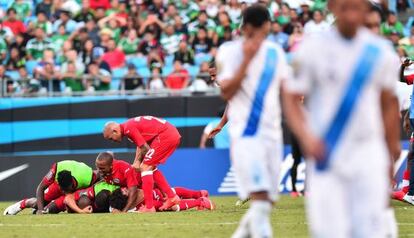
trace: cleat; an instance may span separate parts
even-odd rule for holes
[[[208,198],[209,196],[209,194],[207,190],[201,190],[200,193],[201,193],[201,197],[203,197]]]
[[[21,201],[18,202],[6,208],[3,214],[4,215],[15,215],[21,211],[22,211],[21,207],[20,206]]]
[[[403,198],[404,201],[411,204],[412,205],[414,205],[414,196],[406,194]]]
[[[176,195],[176,196],[172,198],[168,198],[159,209],[161,211],[167,210],[172,207],[172,206],[177,205],[180,203],[181,199]]]
[[[237,207],[241,207],[242,206],[250,200],[250,198],[245,198],[247,199],[241,200],[240,199],[236,202],[235,206]]]
[[[296,198],[301,196],[302,194],[298,192],[291,192],[290,195],[292,198]]]
[[[214,210],[216,208],[214,203],[209,199],[205,197],[201,197],[200,199],[201,205],[196,209],[199,210]]]
[[[147,206],[143,206],[136,212],[141,213],[155,213],[156,211],[155,207],[149,208],[145,207]]]

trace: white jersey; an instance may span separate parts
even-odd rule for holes
[[[267,40],[265,40],[256,54],[250,63],[247,70],[246,76],[243,80],[241,87],[235,95],[229,100],[227,115],[229,119],[229,132],[232,139],[243,137],[256,137],[281,140],[282,136],[281,123],[281,114],[279,98],[279,94],[280,82],[282,78],[287,78],[288,68],[284,52],[279,46]],[[238,40],[225,43],[219,48],[216,58],[217,68],[217,81],[230,80],[235,74],[243,60],[243,38]]]
[[[339,157],[349,161],[360,149],[364,150],[364,143],[377,145],[379,153],[385,156],[385,145],[383,123],[381,112],[380,95],[382,90],[390,90],[394,91],[398,80],[399,60],[391,46],[383,39],[362,28],[358,32],[354,39],[350,40],[343,38],[335,27],[319,36],[314,36],[304,40],[293,59],[294,77],[287,82],[287,91],[300,94],[305,96],[306,105],[309,110],[309,125],[315,134],[326,141],[335,143],[334,149],[331,154],[332,158]],[[329,132],[340,133],[334,140],[330,141]]]

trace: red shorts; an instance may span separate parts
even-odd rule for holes
[[[61,190],[57,182],[54,182],[45,190],[44,195],[44,200],[48,203],[52,201],[53,200],[57,199],[63,195],[65,194],[61,191]]]
[[[181,137],[177,130],[173,128],[162,133],[153,139],[150,145],[150,149],[145,156],[143,162],[144,164],[154,166],[165,163],[166,161],[177,148],[179,146]]]

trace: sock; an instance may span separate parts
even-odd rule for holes
[[[403,174],[403,177],[402,190],[405,194],[408,193],[409,187],[409,185],[410,173],[408,169],[406,169]]]
[[[154,182],[159,189],[164,193],[166,194],[168,198],[172,198],[176,196],[176,195],[172,189],[171,188],[164,176],[157,168],[153,173]]]
[[[28,199],[24,199],[20,201],[20,207],[21,209],[25,209],[26,207],[26,200]]]
[[[187,210],[192,208],[197,207],[201,205],[201,201],[197,199],[184,199],[182,200],[181,200],[179,204],[180,210],[180,211]]]
[[[409,185],[408,195],[414,195],[414,171],[413,173],[414,169],[414,160],[412,160],[409,162],[408,163],[410,167]]]
[[[256,238],[261,238],[272,237],[272,230],[270,222],[270,215],[272,207],[271,203],[269,201],[253,200],[249,209],[251,213],[249,221],[249,229],[251,237]]]
[[[151,208],[154,206],[153,203],[153,192],[154,182],[153,175],[153,171],[143,171],[142,173],[141,171],[142,183],[142,189],[144,193],[144,200],[146,208]]]
[[[251,212],[249,209],[242,218],[240,222],[238,227],[231,237],[232,238],[246,238],[250,237],[249,233],[249,229],[248,229]]]
[[[192,190],[181,187],[174,187],[174,189],[176,193],[180,198],[187,199],[191,198],[196,199],[200,198],[201,197],[201,193],[200,191]]]
[[[297,169],[298,165],[295,161],[294,164],[293,164],[290,172],[291,178],[292,188],[292,192],[296,192],[298,190],[296,190],[297,174]]]

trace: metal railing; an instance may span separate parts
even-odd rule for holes
[[[151,96],[183,96],[198,95],[202,94],[207,95],[219,95],[219,88],[213,84],[205,88],[200,89],[192,86],[192,84],[197,79],[203,78],[205,79],[209,78],[209,74],[200,74],[194,77],[189,76],[189,86],[182,89],[168,89],[164,83],[167,76],[157,76],[154,78],[161,78],[164,84],[164,88],[156,89],[149,89],[149,83],[152,76],[148,77],[143,77],[139,76],[133,77],[111,77],[111,81],[118,81],[117,88],[111,88],[108,90],[94,90],[94,83],[98,82],[100,77],[92,77],[89,75],[84,75],[80,77],[72,78],[75,80],[79,80],[85,89],[82,91],[71,91],[68,86],[65,85],[65,80],[61,79],[53,79],[53,80],[29,78],[21,78],[17,79],[7,78],[0,78],[0,97],[48,97],[71,96],[89,96],[93,95],[97,96],[110,95],[128,95]],[[142,80],[142,86],[132,89],[126,84],[127,80],[136,80],[134,79]],[[57,83],[59,86],[59,90],[53,90]],[[46,83],[47,87],[43,87]],[[114,85],[114,82],[109,83]]]

